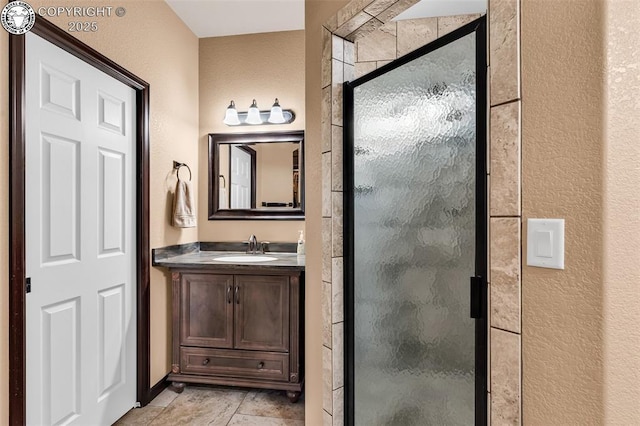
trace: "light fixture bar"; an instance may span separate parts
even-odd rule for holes
[[[268,122],[269,117],[271,113],[271,110],[260,110],[259,112],[262,123],[258,124],[251,124],[245,123],[249,112],[245,111],[244,112],[238,111],[237,113],[239,121],[239,124],[226,124],[233,127],[240,126],[272,125],[283,124],[287,124],[292,123],[295,119],[295,113],[291,110],[287,109],[283,109],[282,111],[285,121],[282,123],[272,123]]]

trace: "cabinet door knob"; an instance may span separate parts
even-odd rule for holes
[[[203,365],[207,365],[210,361],[210,359],[209,358],[205,358],[202,363]]]
[[[227,289],[227,300],[228,304],[231,304],[231,285],[229,285]]]
[[[258,369],[262,369],[264,366],[264,362],[259,362],[257,366]]]
[[[236,304],[240,304],[239,295],[239,288],[237,285],[235,288],[235,294]]]

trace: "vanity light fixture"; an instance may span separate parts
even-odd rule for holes
[[[257,106],[256,100],[254,98],[253,101],[250,107],[249,108],[247,116],[245,122],[248,124],[256,125],[257,124],[262,124],[262,120],[260,116],[260,111]]]
[[[284,119],[282,108],[280,107],[278,99],[276,98],[274,103],[272,106],[268,120],[269,123],[277,124],[281,124],[286,122],[285,117]]]
[[[288,109],[282,109],[277,98],[276,98],[270,110],[260,111],[254,98],[248,112],[238,112],[235,107],[235,103],[232,99],[229,106],[226,111],[225,117],[223,123],[229,126],[248,125],[261,125],[284,124],[292,123],[295,119],[295,115],[293,111]]]
[[[230,104],[226,111],[225,118],[223,122],[228,125],[237,125],[241,124],[240,119],[239,121],[238,113],[235,107],[235,104],[233,100],[231,100]]]

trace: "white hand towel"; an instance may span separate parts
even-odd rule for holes
[[[190,180],[189,181],[178,180],[174,194],[173,215],[173,226],[183,228],[196,227],[196,216],[195,199]]]
[[[219,204],[218,208],[221,209],[228,209],[227,197],[226,188],[220,188],[219,191]]]

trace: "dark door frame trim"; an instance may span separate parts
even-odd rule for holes
[[[344,174],[344,288],[345,346],[344,356],[345,376],[345,425],[355,425],[354,363],[355,359],[354,313],[352,308],[355,298],[354,291],[354,229],[353,198],[354,194],[353,91],[355,87],[448,44],[462,37],[475,32],[477,36],[476,41],[476,191],[476,241],[475,276],[471,283],[471,301],[472,317],[476,318],[475,329],[475,426],[483,426],[487,424],[487,397],[488,360],[487,347],[488,333],[487,292],[488,244],[487,165],[487,46],[486,15],[384,66],[351,82],[344,83],[343,99],[344,113],[344,156],[343,160]]]
[[[9,180],[9,265],[10,272],[9,295],[9,424],[16,426],[26,424],[26,335],[25,292],[25,132],[26,125],[25,106],[25,35],[11,35],[9,42],[10,129]],[[77,57],[136,91],[136,119],[138,124],[136,135],[136,189],[137,301],[137,399],[144,407],[152,397],[150,386],[150,340],[149,329],[150,295],[149,291],[150,275],[149,222],[149,84],[41,17],[37,17],[32,32]],[[163,390],[157,386],[153,388],[157,392]]]

